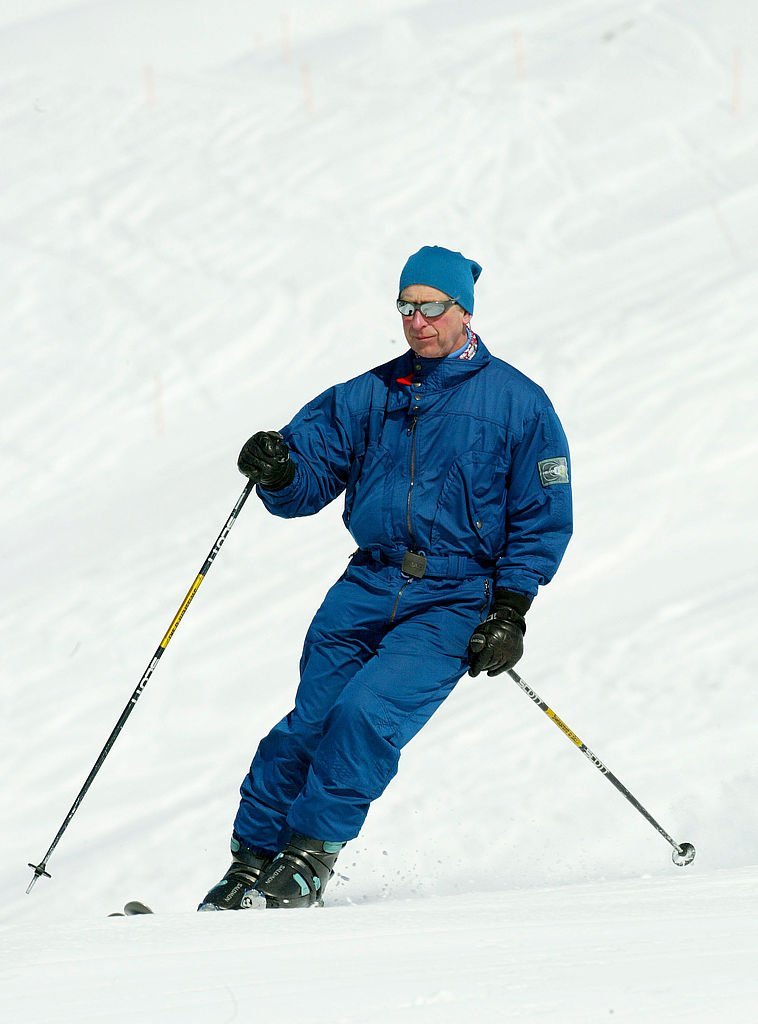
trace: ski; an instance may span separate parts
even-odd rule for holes
[[[115,917],[120,916],[125,917],[149,914],[153,914],[152,909],[142,902],[136,901],[131,901],[126,903],[122,911],[111,913],[108,917]]]
[[[124,912],[126,916],[133,916],[147,914],[153,914],[152,909],[145,904],[138,901],[131,901],[126,904],[124,908]]]

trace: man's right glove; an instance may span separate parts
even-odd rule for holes
[[[288,447],[281,434],[275,431],[259,431],[248,440],[243,447],[238,458],[238,469],[253,482],[268,490],[280,490],[291,483],[295,474],[295,466],[290,458]]]
[[[473,678],[485,670],[491,676],[499,674],[513,667],[521,657],[523,652],[523,639],[526,629],[524,616],[532,601],[524,595],[504,589],[496,589],[491,610],[485,621],[476,628],[469,641],[469,673]]]

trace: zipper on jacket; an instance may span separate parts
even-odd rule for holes
[[[393,606],[391,615],[389,620],[390,624],[394,623],[397,612],[400,599],[405,589],[413,582],[412,578],[408,578],[403,584],[398,592]]]
[[[411,508],[412,494],[415,481],[416,457],[416,438],[417,416],[412,413],[406,432],[411,440],[410,463],[410,479],[406,503],[406,524],[411,543],[411,550],[415,550],[415,538],[412,525]],[[408,577],[400,588],[396,596],[389,622],[394,623],[401,597],[405,590],[413,581],[413,577]]]
[[[411,549],[415,549],[415,539],[412,526],[411,515],[411,502],[415,479],[416,453],[416,436],[417,418],[414,414],[407,429],[407,433],[411,439],[410,468],[410,480],[407,497],[406,508],[406,522],[408,531],[411,541]]]
[[[489,612],[491,600],[490,597],[490,580],[485,577],[484,584],[485,597],[481,615],[486,616]]]

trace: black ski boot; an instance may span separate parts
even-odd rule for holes
[[[261,875],[256,885],[257,891],[265,896],[267,908],[303,908],[323,905],[323,895],[327,884],[333,873],[333,867],[344,844],[313,839],[294,833],[287,844]]]
[[[233,835],[231,842],[233,861],[223,878],[210,890],[198,907],[198,911],[240,910],[263,905],[264,901],[255,889],[256,883],[271,863],[272,857],[266,852],[248,847]]]

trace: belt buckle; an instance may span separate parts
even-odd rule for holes
[[[420,579],[424,577],[427,565],[426,558],[423,553],[410,551],[406,551],[403,556],[401,566],[401,573],[405,576],[412,578]]]

